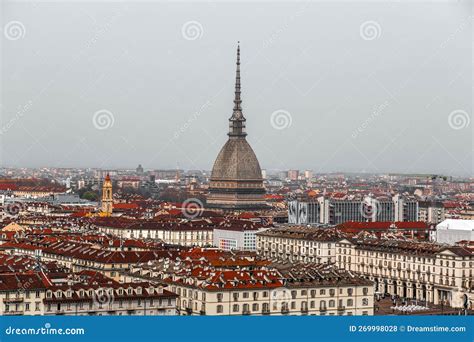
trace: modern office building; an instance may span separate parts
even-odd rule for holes
[[[373,222],[382,221],[386,222],[411,221],[418,221],[418,201],[397,195],[392,198],[378,199],[371,197],[367,197],[363,199],[340,199],[320,197],[313,201],[303,200],[296,200],[288,202],[288,222],[291,224],[298,224],[311,225],[326,224],[337,225],[348,221],[361,222]]]

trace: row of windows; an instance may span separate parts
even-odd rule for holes
[[[20,305],[22,304],[13,304],[15,305],[9,304],[5,304],[5,312],[16,311],[20,311]],[[40,311],[40,302],[36,302],[35,305],[35,311]],[[30,303],[25,303],[25,311],[30,311]]]
[[[295,302],[286,303],[285,301],[280,303],[273,303],[273,310],[285,310],[289,309],[296,310],[297,308],[297,303]],[[319,310],[325,311],[328,308],[336,308],[336,300],[330,300],[327,302],[324,300],[320,301]],[[240,304],[232,304],[232,313],[240,313]],[[250,304],[242,304],[242,313],[250,312]],[[354,299],[347,299],[346,302],[347,307],[354,307]],[[308,302],[300,302],[300,309],[304,310],[308,309]],[[369,306],[369,298],[362,298],[362,306]],[[257,302],[252,305],[252,311],[259,311],[260,306]],[[262,303],[262,311],[269,311],[269,303]],[[309,301],[309,308],[314,309],[316,308],[316,301]],[[223,305],[217,305],[217,313],[223,313]],[[339,300],[338,308],[345,309],[343,300]]]
[[[25,298],[29,299],[31,295],[31,291],[26,291],[25,294]],[[40,291],[35,291],[35,298],[40,298]],[[8,299],[10,298],[10,292],[6,292],[5,294],[5,298]],[[19,291],[15,293],[15,296],[18,297],[20,296],[21,291]]]

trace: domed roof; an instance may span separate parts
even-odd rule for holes
[[[214,164],[211,175],[211,180],[262,180],[262,175],[260,166],[256,156],[253,150],[245,138],[239,137],[240,138],[229,139],[223,147],[217,157]]]

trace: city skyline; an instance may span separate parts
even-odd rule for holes
[[[3,43],[5,48],[2,96],[2,167],[63,167],[134,168],[141,163],[146,169],[175,168],[210,170],[219,148],[225,141],[225,121],[231,116],[233,47],[240,39],[245,58],[242,67],[244,109],[249,125],[249,139],[264,169],[310,169],[318,173],[341,172],[442,174],[449,176],[472,176],[472,131],[469,75],[472,68],[466,51],[471,34],[466,28],[469,9],[465,2],[448,2],[445,6],[433,9],[421,28],[405,15],[408,4],[384,4],[377,8],[352,5],[345,10],[342,5],[324,6],[313,4],[280,4],[269,10],[264,3],[253,13],[248,13],[246,4],[209,5],[198,8],[185,4],[174,6],[117,4],[104,6],[100,4],[67,4],[53,8],[57,16],[76,10],[71,22],[62,22],[65,32],[57,33],[39,8],[52,9],[48,4],[7,3],[5,24],[16,23],[20,37],[5,29]],[[50,34],[63,43],[60,47],[44,44]],[[428,10],[422,3],[409,6],[415,14]],[[342,13],[345,17],[345,23],[328,22],[324,16],[335,18]],[[139,14],[160,19],[160,25],[148,20],[137,21]],[[36,56],[26,64],[21,58],[25,50]],[[394,20],[406,20],[406,28],[394,25]],[[86,29],[81,35],[74,33],[74,25]],[[211,15],[217,8],[222,15],[218,20]],[[36,25],[44,25],[41,36],[35,30]],[[218,26],[224,19],[232,29]],[[314,35],[301,35],[309,29]]]

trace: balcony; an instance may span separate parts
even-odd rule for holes
[[[304,315],[308,314],[308,310],[309,312],[308,308],[301,308],[301,313]]]
[[[206,315],[206,314],[205,310],[200,310],[199,314],[202,316]]]
[[[250,315],[250,313],[251,315],[250,310],[244,310],[243,313],[243,315]]]
[[[4,310],[3,315],[7,316],[8,315],[23,315],[23,311],[15,310],[11,310],[9,311],[5,311]]]
[[[345,309],[345,306],[338,306],[337,309],[339,311],[345,311],[346,307]]]
[[[269,315],[270,314],[270,310],[268,309],[262,309],[262,315]]]
[[[289,308],[282,308],[281,311],[281,313],[285,315],[288,314],[289,314]]]
[[[5,303],[19,303],[24,301],[24,298],[22,297],[15,297],[11,298],[4,298],[3,301]]]

